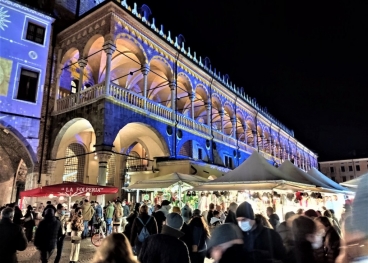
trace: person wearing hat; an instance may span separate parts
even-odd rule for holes
[[[185,234],[180,231],[184,222],[183,218],[177,213],[171,213],[166,216],[166,223],[163,227],[161,233],[147,237],[143,244],[138,258],[141,263],[149,263],[153,262],[168,263],[189,263],[190,261],[188,249],[186,245],[183,241],[178,239]]]
[[[161,208],[153,213],[152,214],[152,215],[156,220],[158,228],[158,233],[161,233],[163,224],[165,221],[170,209],[171,209],[171,202],[167,200],[163,200],[161,204]]]
[[[252,207],[249,203],[245,201],[239,205],[236,211],[236,216],[239,226],[243,233],[244,249],[248,252],[258,251],[262,251],[262,260],[283,260],[285,256],[286,252],[282,240],[280,236],[275,230],[268,228],[264,227],[261,223],[255,220],[255,216]]]

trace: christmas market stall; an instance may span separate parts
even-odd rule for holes
[[[139,196],[139,190],[153,190],[155,195],[155,203],[160,203],[160,199],[173,201],[181,205],[183,198],[182,194],[185,191],[199,185],[200,183],[204,183],[210,180],[199,176],[192,175],[179,173],[170,173],[172,174],[164,175],[153,178],[147,180],[139,181],[128,187],[126,189],[137,190],[137,196]]]

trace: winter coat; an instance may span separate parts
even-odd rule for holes
[[[129,216],[130,212],[129,206],[127,205],[122,206],[123,208],[123,217],[125,217]]]
[[[232,223],[238,225],[238,222],[236,218],[236,214],[233,211],[229,210],[228,213],[227,217],[226,215],[225,223]]]
[[[189,251],[191,251],[192,245],[193,244],[192,239],[193,239],[191,227],[186,223],[184,222],[182,227],[180,231],[184,233],[185,234],[181,237],[179,239],[184,242],[187,246]]]
[[[86,221],[90,221],[91,220],[93,216],[95,211],[94,210],[93,208],[89,202],[85,202],[82,206],[81,208],[82,212],[83,219]]]
[[[56,209],[54,205],[50,204],[48,205],[44,208],[44,209],[42,213],[42,217],[45,217],[45,212],[46,210],[51,208],[52,209],[54,210],[54,213],[56,213]]]
[[[201,218],[196,217],[194,218],[193,218],[189,225],[191,232],[192,240],[192,245],[196,245],[198,250],[199,251],[200,251],[206,248],[206,242],[207,236],[204,228],[202,222]],[[191,250],[192,248],[193,247],[188,248]]]
[[[0,261],[2,262],[17,263],[16,251],[24,251],[27,247],[27,240],[22,229],[19,225],[14,224],[10,219],[4,218],[0,221]]]
[[[40,250],[50,250],[56,248],[56,244],[58,239],[62,236],[61,222],[54,216],[46,216],[39,224],[36,231],[34,239],[34,245]]]
[[[207,218],[206,216],[208,225],[212,224],[210,222],[213,216],[213,210],[209,210],[207,214]]]
[[[291,246],[292,246],[293,241],[292,240],[292,233],[290,228],[288,227],[286,222],[284,221],[276,228],[276,232],[278,232],[280,236],[287,251],[289,251]]]
[[[138,215],[138,213],[136,212],[132,212],[126,219],[128,223],[125,227],[124,232],[124,233],[128,239],[129,240],[131,240],[131,234],[134,220],[135,220]],[[133,246],[134,244],[135,243],[130,244]]]
[[[269,220],[268,220],[271,225],[272,225],[273,229],[277,230],[276,229],[279,224],[280,224],[280,220],[277,214],[272,214],[269,216]]]
[[[178,239],[184,234],[180,231],[165,225],[164,225],[162,229],[162,233],[150,236],[144,241],[138,258],[141,263],[190,263],[189,252],[187,247],[184,242]]]
[[[158,233],[161,233],[163,225],[163,222],[165,222],[166,218],[165,214],[161,211],[159,210],[153,213],[152,214],[152,215],[155,219],[157,223],[158,229]]]
[[[332,227],[330,227],[326,234],[324,238],[324,243],[322,247],[320,249],[314,250],[314,255],[316,259],[316,262],[323,263],[334,263],[336,260],[340,253],[340,237],[336,230]]]
[[[310,243],[306,241],[301,241],[303,242],[294,243],[293,241],[293,245],[290,248],[290,250],[286,255],[284,259],[284,263],[315,263],[316,261],[315,257],[314,256],[314,252],[312,248]]]
[[[274,261],[267,259],[263,259],[262,257],[262,253],[257,251],[249,252],[245,251],[243,245],[239,244],[235,244],[224,251],[221,258],[218,262],[219,263],[245,263],[243,262],[250,263],[271,263]]]
[[[102,217],[103,213],[102,208],[100,205],[96,205],[95,208],[95,217],[103,218]]]
[[[183,218],[185,223],[188,223],[192,216],[192,209],[187,205],[185,205],[181,210],[181,215]]]
[[[134,219],[131,230],[130,240],[131,244],[138,245],[138,243],[140,243],[138,239],[138,236],[143,228],[143,225],[140,220],[137,219],[140,218],[146,226],[147,229],[150,234],[150,235],[157,234],[158,234],[158,230],[156,221],[154,217],[145,214],[141,214],[136,218]],[[148,225],[147,223],[148,219],[149,220]],[[149,219],[150,217],[150,221]]]
[[[263,254],[262,260],[265,259],[283,260],[285,256],[286,252],[280,236],[275,230],[265,227],[261,224],[257,224],[255,228],[249,231],[243,232],[244,250],[250,252],[257,251]]]
[[[110,218],[112,219],[113,217],[115,208],[114,207],[112,203],[110,204],[106,207],[106,218]]]
[[[13,222],[14,224],[21,225],[22,221],[21,218],[23,218],[23,214],[22,214],[21,210],[15,209],[14,211]]]

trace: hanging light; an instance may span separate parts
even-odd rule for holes
[[[51,194],[47,197],[52,198],[55,196],[52,194]]]
[[[63,195],[62,197],[61,195],[59,198],[60,201],[63,201],[64,199]]]
[[[97,160],[98,158],[97,153],[94,154],[94,159]]]
[[[88,198],[90,196],[90,192],[88,192],[85,194]]]

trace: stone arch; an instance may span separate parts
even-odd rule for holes
[[[134,37],[129,34],[125,33],[121,33],[117,35],[116,34],[114,41],[117,46],[117,40],[124,40],[124,43],[126,43],[126,47],[130,50],[136,55],[139,60],[140,64],[143,65],[148,63],[148,57],[144,48],[138,40]]]
[[[133,123],[129,123],[122,128],[118,133],[115,138],[114,145],[119,152],[126,153],[128,149],[134,142],[138,142],[146,147],[147,153],[147,158],[152,159],[155,157],[166,156],[170,156],[170,151],[164,137],[157,130],[151,126],[144,123],[135,122]]]
[[[254,121],[255,120],[251,117],[253,116],[248,115],[245,120],[245,121],[247,128],[246,130],[247,142],[248,145],[254,146],[254,137],[256,129]]]
[[[71,84],[73,80],[75,80],[79,81],[79,68],[78,61],[80,57],[80,53],[78,49],[73,47],[68,50],[64,55],[60,63],[61,67],[60,77],[57,81],[59,82],[59,93],[60,97],[62,97],[66,95],[69,95],[72,91],[72,86]]]
[[[220,113],[223,112],[223,109],[221,97],[216,93],[213,93],[211,98],[211,102],[212,108],[211,106],[212,114],[212,124],[213,128],[217,130],[221,130],[221,118]]]
[[[236,119],[237,125],[236,130],[237,128],[236,134],[236,138],[241,141],[245,142],[246,140],[246,132],[247,126],[245,122],[245,117],[243,111],[239,109],[237,109],[236,112]]]
[[[97,35],[92,36],[86,43],[82,52],[83,58],[89,59],[87,58],[93,53],[94,53],[101,49],[99,49],[97,50],[93,48],[96,47],[96,41],[98,41],[102,42],[102,46],[100,43],[98,46],[99,48],[100,46],[102,50],[103,42],[104,44],[105,40],[104,36],[100,34],[95,34]]]
[[[195,112],[195,118],[200,120],[203,123],[205,123],[207,118],[207,112],[206,105],[208,101],[209,96],[207,88],[202,84],[199,84],[195,87],[194,92],[196,97],[195,98],[194,106]]]
[[[86,157],[87,147],[81,142],[76,141],[70,143],[66,148],[65,153],[65,157],[70,157],[65,160],[63,175],[62,180],[64,181],[79,182],[84,183],[84,178],[87,161],[86,163]]]
[[[160,56],[154,56],[150,62],[150,71],[147,77],[148,82],[147,86],[148,92],[148,98],[161,104],[170,108],[171,104],[171,91],[169,85],[173,80],[173,71],[171,66],[169,62],[164,58]]]
[[[83,58],[87,60],[87,64],[84,70],[85,72],[86,78],[83,83],[91,83],[96,84],[102,81],[101,77],[104,73],[106,62],[106,54],[103,50],[103,46],[105,41],[105,37],[100,34],[96,34],[89,39],[86,44],[83,51]]]
[[[223,123],[224,121],[224,133],[228,135],[231,135],[233,131],[234,128],[235,130],[235,127],[233,127],[232,119],[234,116],[234,109],[232,104],[228,101],[226,101],[223,106],[224,112]]]
[[[177,77],[177,108],[179,112],[188,116],[190,116],[190,107],[191,103],[190,96],[193,92],[193,87],[190,79],[184,72],[180,72]]]

